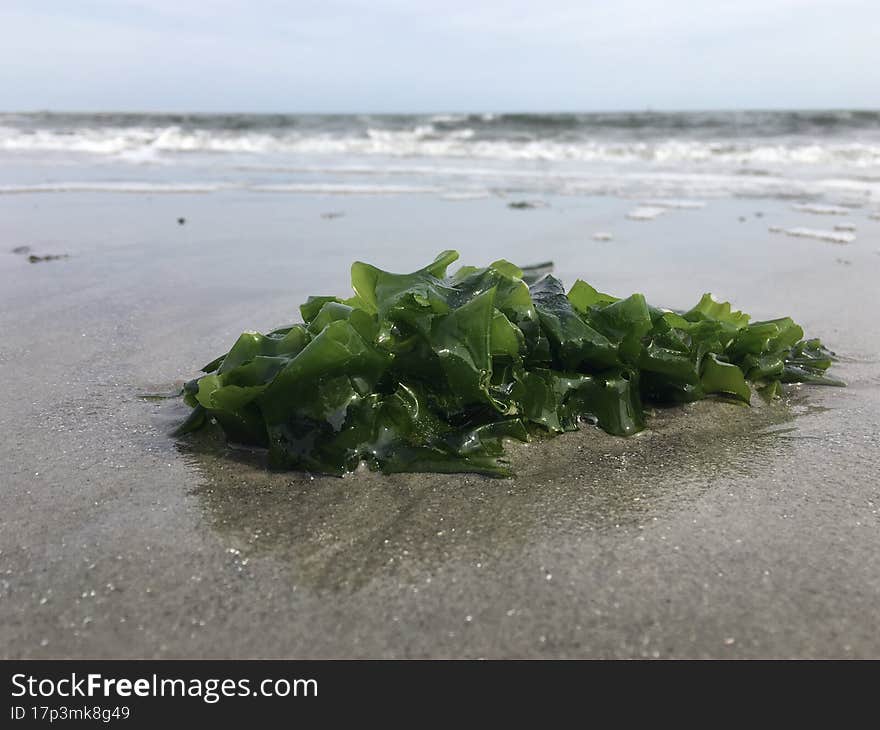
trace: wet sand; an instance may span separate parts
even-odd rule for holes
[[[627,219],[642,201],[605,198],[547,198],[548,206],[516,211],[500,198],[449,201],[427,196],[331,197],[231,193],[157,196],[73,193],[0,196],[0,364],[3,372],[0,517],[0,657],[880,657],[880,337],[875,304],[880,268],[880,223],[866,206],[829,220],[780,201],[712,200],[703,208],[670,209],[650,220]],[[254,454],[227,449],[215,434],[177,441],[166,434],[187,410],[174,400],[144,400],[142,394],[171,391],[247,329],[268,329],[297,319],[297,306],[309,294],[346,292],[348,264],[359,257],[398,271],[415,268],[449,246],[461,250],[463,263],[482,263],[504,256],[524,263],[552,258],[567,284],[579,275],[604,290],[625,294],[641,289],[655,303],[685,308],[708,289],[761,318],[789,314],[843,356],[835,370],[849,388],[793,388],[781,402],[743,407],[711,402],[655,412],[645,433],[624,441],[590,428],[557,439],[510,447],[517,478],[499,481],[475,476],[355,474],[342,479],[268,473]],[[768,228],[829,228],[855,223],[855,241],[845,244],[774,234]],[[30,263],[19,246],[38,256],[68,254],[68,258]]]

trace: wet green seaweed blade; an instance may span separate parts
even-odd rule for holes
[[[512,475],[504,450],[505,439],[529,440],[531,434],[557,435],[591,422],[611,434],[628,436],[645,428],[645,403],[682,403],[712,397],[750,404],[753,386],[767,399],[780,397],[784,383],[809,383],[840,386],[843,382],[827,373],[836,358],[818,339],[804,339],[803,330],[788,317],[759,322],[706,294],[689,311],[678,313],[650,306],[640,293],[624,298],[606,294],[579,279],[567,293],[548,263],[522,268],[502,259],[482,268],[467,266],[448,274],[459,253],[446,250],[424,268],[403,275],[360,262],[352,264],[352,297],[312,296],[299,308],[303,321],[262,334],[245,332],[228,351],[202,368],[204,374],[183,386],[183,399],[194,409],[174,433],[180,436],[216,423],[230,441],[268,448],[272,467],[342,475],[363,464],[384,472],[469,472],[495,476]]]

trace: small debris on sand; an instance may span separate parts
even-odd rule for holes
[[[747,218],[744,216],[739,216],[738,220],[740,221],[738,222],[746,222]]]
[[[178,217],[177,220],[178,225],[184,225],[186,222],[186,218],[182,217]]]
[[[547,204],[543,201],[531,201],[524,200],[520,201],[515,201],[508,203],[508,207],[512,209],[519,210],[535,209],[538,208],[547,207]]]
[[[60,254],[38,255],[30,253],[32,249],[30,246],[24,245],[15,247],[10,252],[17,255],[27,255],[27,260],[31,263],[38,263],[62,259],[69,258],[69,254]]]
[[[57,260],[69,258],[69,254],[47,255],[42,256],[38,255],[32,254],[28,256],[28,260],[31,264]]]
[[[851,231],[853,232],[857,230],[855,224],[849,223],[844,223],[842,224],[838,224],[834,226],[834,230],[839,231]]]
[[[330,220],[342,217],[345,215],[343,211],[331,211],[320,214],[322,219]]]
[[[843,265],[851,265],[852,261],[844,259],[840,258],[836,258],[836,262]]]
[[[592,238],[597,241],[609,241],[613,240],[613,234],[606,232],[597,232],[593,234]]]

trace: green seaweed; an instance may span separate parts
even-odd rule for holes
[[[528,440],[532,434],[556,435],[591,422],[611,434],[629,436],[645,428],[644,402],[684,403],[712,396],[749,404],[753,383],[764,398],[780,397],[782,383],[844,384],[826,373],[835,356],[816,339],[803,340],[803,330],[789,318],[750,323],[749,316],[705,294],[694,308],[678,313],[649,306],[640,293],[623,299],[601,292],[579,279],[567,293],[547,263],[523,269],[501,259],[484,268],[463,267],[450,277],[446,271],[459,254],[446,250],[427,266],[411,274],[395,274],[358,261],[352,266],[353,297],[316,296],[299,307],[303,322],[262,334],[244,333],[227,353],[203,367],[204,375],[185,384],[182,397],[194,409],[176,433],[185,434],[216,422],[230,441],[267,448],[271,467],[343,475],[364,462],[372,469],[387,472],[472,472],[501,477],[512,474],[504,456],[503,439]]]

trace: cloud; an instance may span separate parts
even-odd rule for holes
[[[0,7],[0,80],[5,108],[335,111],[666,108],[825,106],[873,106],[880,86],[880,48],[875,39],[880,22],[880,5],[862,0],[773,0],[705,3],[692,0],[621,0],[600,2],[431,0],[327,0],[320,2],[217,0],[205,4],[177,0],[85,0],[75,3],[45,0],[7,0]]]

